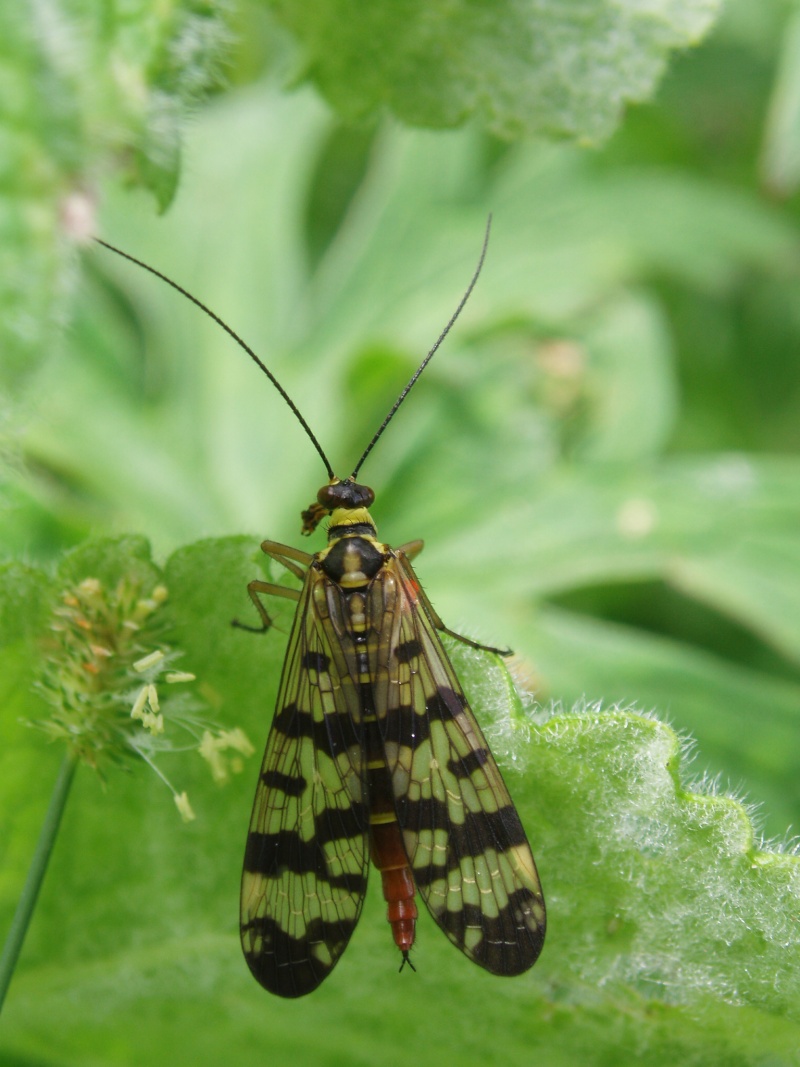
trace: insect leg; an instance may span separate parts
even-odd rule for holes
[[[231,622],[233,626],[250,632],[263,633],[271,627],[271,620],[258,594],[280,596],[297,601],[300,597],[300,591],[260,580],[254,580],[248,584],[248,593],[261,619],[261,626],[255,627],[244,624],[235,619]],[[308,566],[312,559],[311,555],[295,548],[274,541],[266,540],[261,545],[262,551],[302,580],[305,576],[305,570],[298,563]]]
[[[261,545],[262,551],[290,571],[301,580],[305,577],[305,570],[311,562],[312,555],[301,550],[269,540],[264,540]],[[303,566],[297,566],[298,562]]]
[[[501,649],[481,643],[460,634],[448,628],[433,607],[423,589],[419,588],[418,594],[420,602],[435,628],[472,648],[493,653],[503,657],[508,657],[514,654],[512,649]]]
[[[264,595],[279,596],[296,601],[300,599],[301,591],[260,580],[252,580],[247,587],[248,593],[261,619],[261,626],[252,626],[242,623],[236,619],[231,621],[231,626],[253,633],[264,633],[271,627],[272,621],[258,594]]]
[[[399,546],[395,551],[401,553],[409,560],[413,560],[421,552],[424,547],[424,540],[415,540]]]

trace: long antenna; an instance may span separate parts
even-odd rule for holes
[[[430,350],[398,397],[388,414],[368,445],[350,476],[354,481],[361,467],[423,371],[441,345],[455,323],[468,300],[476,284],[484,263],[491,229],[492,215],[489,214],[480,257],[472,278],[454,313]]]
[[[316,437],[296,405],[276,378],[254,351],[240,336],[206,305],[170,278],[153,267],[99,238],[94,238],[100,245],[149,272],[166,283],[198,307],[227,332],[232,339],[248,354],[269,379],[300,423],[324,463],[330,480],[335,477],[333,469]]]

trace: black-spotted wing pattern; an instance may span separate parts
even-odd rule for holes
[[[540,953],[545,935],[545,907],[535,864],[522,824],[433,624],[410,563],[399,554],[389,561],[371,585],[368,612],[371,633],[370,667],[381,734],[394,793],[396,813],[416,886],[431,914],[449,939],[477,964],[497,975],[516,975],[530,968]]]
[[[331,584],[319,571],[308,570],[292,628],[274,717],[260,774],[246,847],[241,898],[241,933],[244,955],[253,974],[266,989],[288,998],[310,993],[328,975],[346,946],[360,914],[366,888],[369,859],[367,806],[364,790],[363,743],[356,690],[347,671],[341,642],[331,649],[331,623],[317,607]]]
[[[274,719],[260,775],[247,844],[242,887],[242,946],[252,973],[265,988],[288,998],[309,993],[329,974],[349,941],[363,905],[370,857],[380,869],[393,935],[406,963],[414,939],[415,890],[447,937],[474,962],[497,975],[516,975],[528,969],[540,954],[545,932],[545,908],[533,857],[518,815],[437,633],[438,621],[420,589],[407,557],[377,542],[370,522],[330,528],[328,549],[310,559],[295,616]]]

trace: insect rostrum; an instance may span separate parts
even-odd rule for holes
[[[315,437],[275,379],[246,345],[227,328],[266,372],[297,415],[327,467],[329,481],[303,516],[305,533],[310,533],[324,515],[330,515],[326,547],[313,555],[269,540],[261,545],[265,553],[303,580],[300,591],[257,579],[247,587],[262,624],[241,629],[268,630],[271,620],[260,596],[282,596],[297,602],[273,720],[259,777],[246,845],[241,896],[241,938],[245,958],[256,979],[268,990],[284,997],[299,997],[314,990],[333,969],[352,935],[364,902],[370,860],[380,872],[393,936],[405,963],[413,946],[418,894],[445,935],[473,961],[496,975],[517,975],[531,967],[540,953],[545,933],[545,908],[535,864],[521,822],[440,640],[440,631],[497,654],[446,629],[422,590],[410,562],[422,548],[421,540],[394,549],[379,541],[371,513],[373,490],[355,481],[361,465],[464,306],[483,264],[486,240],[480,262],[455,314],[389,413],[348,479],[337,479]]]

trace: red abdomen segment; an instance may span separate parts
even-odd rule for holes
[[[418,913],[415,901],[415,886],[402,843],[400,829],[393,812],[385,822],[373,811],[371,816],[370,839],[370,854],[372,862],[381,873],[383,894],[388,905],[387,917],[392,929],[394,941],[403,954],[404,962],[408,959],[408,954],[414,942],[416,921]]]
[[[394,940],[403,955],[403,963],[410,962],[408,954],[414,942],[416,921],[418,912],[415,900],[415,885],[403,844],[402,834],[396,818],[391,784],[375,719],[370,717],[365,720],[366,733],[367,775],[370,811],[370,859],[381,873],[383,894],[388,906],[387,917],[391,926]]]

